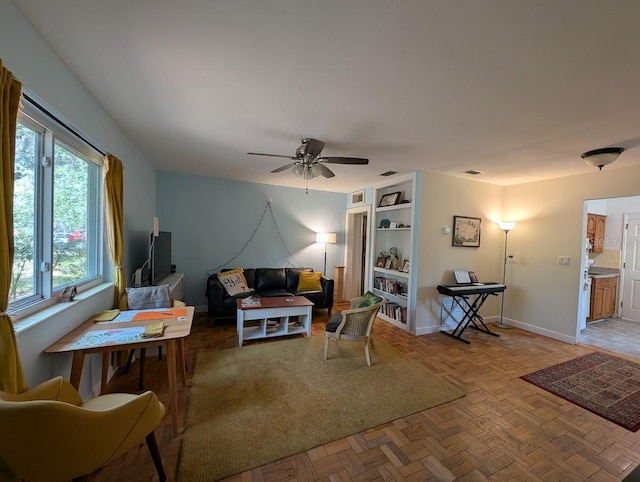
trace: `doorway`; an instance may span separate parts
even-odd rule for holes
[[[620,282],[621,286],[621,310],[620,317],[625,320],[640,322],[640,214],[630,214],[624,213],[624,228],[622,248],[622,259],[623,259]]]
[[[617,288],[614,300],[615,310],[611,316],[585,325],[584,318],[579,315],[577,337],[580,343],[624,355],[632,356],[633,350],[640,340],[640,196],[591,200],[585,200],[584,217],[589,212],[605,216],[605,230],[601,253],[590,252],[584,262],[584,273],[618,273]],[[588,302],[590,292],[585,292],[581,298],[586,296]]]
[[[352,298],[363,295],[369,283],[369,254],[368,241],[370,233],[370,218],[371,206],[354,207],[346,210],[345,260],[344,299],[349,300]]]

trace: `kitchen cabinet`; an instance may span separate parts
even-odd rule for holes
[[[588,213],[587,218],[587,237],[590,241],[592,245],[591,252],[596,253],[602,253],[604,248],[604,240],[606,221],[606,216],[596,214]]]
[[[415,333],[415,308],[417,255],[417,232],[415,228],[417,216],[417,175],[413,174],[375,186],[374,197],[376,201],[374,234],[372,238],[370,285],[371,291],[384,297],[387,301],[380,311],[379,318],[411,333]],[[394,201],[387,203],[388,198]]]
[[[593,277],[592,282],[590,309],[590,315],[587,321],[594,321],[609,317],[614,315],[616,311],[618,280],[617,275],[609,277]]]

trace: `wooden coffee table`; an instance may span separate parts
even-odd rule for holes
[[[242,306],[242,299],[237,299],[237,319],[238,347],[242,346],[244,340],[260,339],[304,333],[311,337],[312,308],[314,304],[303,296],[290,296],[288,297],[262,297],[260,306]]]

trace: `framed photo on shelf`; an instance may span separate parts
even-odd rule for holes
[[[452,245],[454,247],[480,247],[481,222],[481,218],[461,216],[454,216],[453,222]]]
[[[376,267],[383,268],[385,268],[386,263],[388,258],[388,256],[379,256],[377,259],[376,263]]]
[[[400,271],[409,273],[410,262],[409,258],[404,258],[402,262],[402,265]]]
[[[400,198],[401,192],[399,191],[383,195],[380,200],[378,207],[392,206],[393,205],[397,204]]]

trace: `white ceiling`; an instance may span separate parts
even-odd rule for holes
[[[380,172],[422,170],[471,177],[460,172],[472,168],[486,172],[471,179],[507,185],[594,171],[579,157],[584,151],[607,146],[621,146],[628,149],[608,170],[640,163],[640,2],[636,0],[182,0],[12,0],[157,169],[302,188],[305,182],[290,172],[269,173],[289,160],[245,155],[249,151],[293,155],[302,137],[313,137],[327,142],[322,155],[369,157],[369,166],[330,165],[337,177],[310,180],[310,188],[346,193],[380,181]]]

